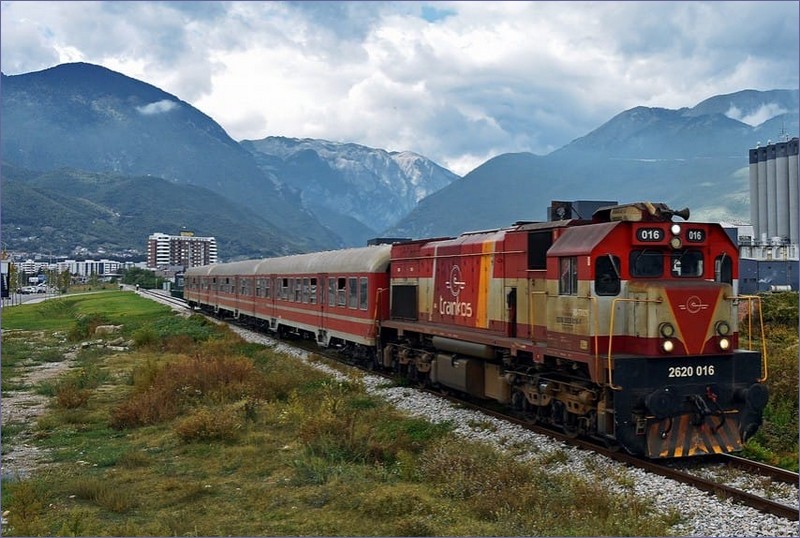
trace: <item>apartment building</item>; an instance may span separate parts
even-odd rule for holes
[[[148,236],[147,261],[147,267],[151,269],[165,268],[172,266],[182,266],[186,268],[210,264],[217,262],[217,245],[214,237],[196,237],[192,232],[184,231],[179,235],[169,235],[158,232]]]

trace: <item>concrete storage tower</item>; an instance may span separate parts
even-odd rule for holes
[[[800,229],[800,203],[798,188],[798,137],[749,150],[749,166],[752,237],[740,241],[739,292],[744,293],[767,291],[796,290],[800,288]]]
[[[749,163],[751,210],[751,219],[754,229],[754,241],[764,246],[786,244],[797,245],[800,238],[798,226],[798,137],[787,141],[751,149],[749,153]]]

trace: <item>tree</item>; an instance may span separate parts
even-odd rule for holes
[[[133,285],[138,285],[142,288],[151,289],[160,288],[164,280],[162,277],[157,277],[153,271],[133,267],[124,271],[122,281],[124,284]]]

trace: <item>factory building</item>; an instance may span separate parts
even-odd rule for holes
[[[749,151],[749,168],[752,235],[739,235],[740,257],[740,291],[744,293],[782,289],[798,290],[798,244],[800,240],[800,200],[798,190],[798,137],[786,141],[759,146]]]

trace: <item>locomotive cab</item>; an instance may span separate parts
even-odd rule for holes
[[[592,378],[607,389],[598,408],[598,433],[614,438],[630,450],[655,458],[735,451],[758,428],[767,397],[762,381],[762,364],[759,352],[738,350],[738,317],[736,247],[718,224],[673,223],[673,216],[688,218],[688,210],[676,212],[663,205],[643,203],[601,209],[594,215],[594,225],[569,229],[548,253],[548,267],[552,276],[553,312],[548,312],[548,336],[568,349],[594,348],[595,359]],[[573,315],[584,311],[585,322]],[[602,411],[613,408],[613,418]]]

